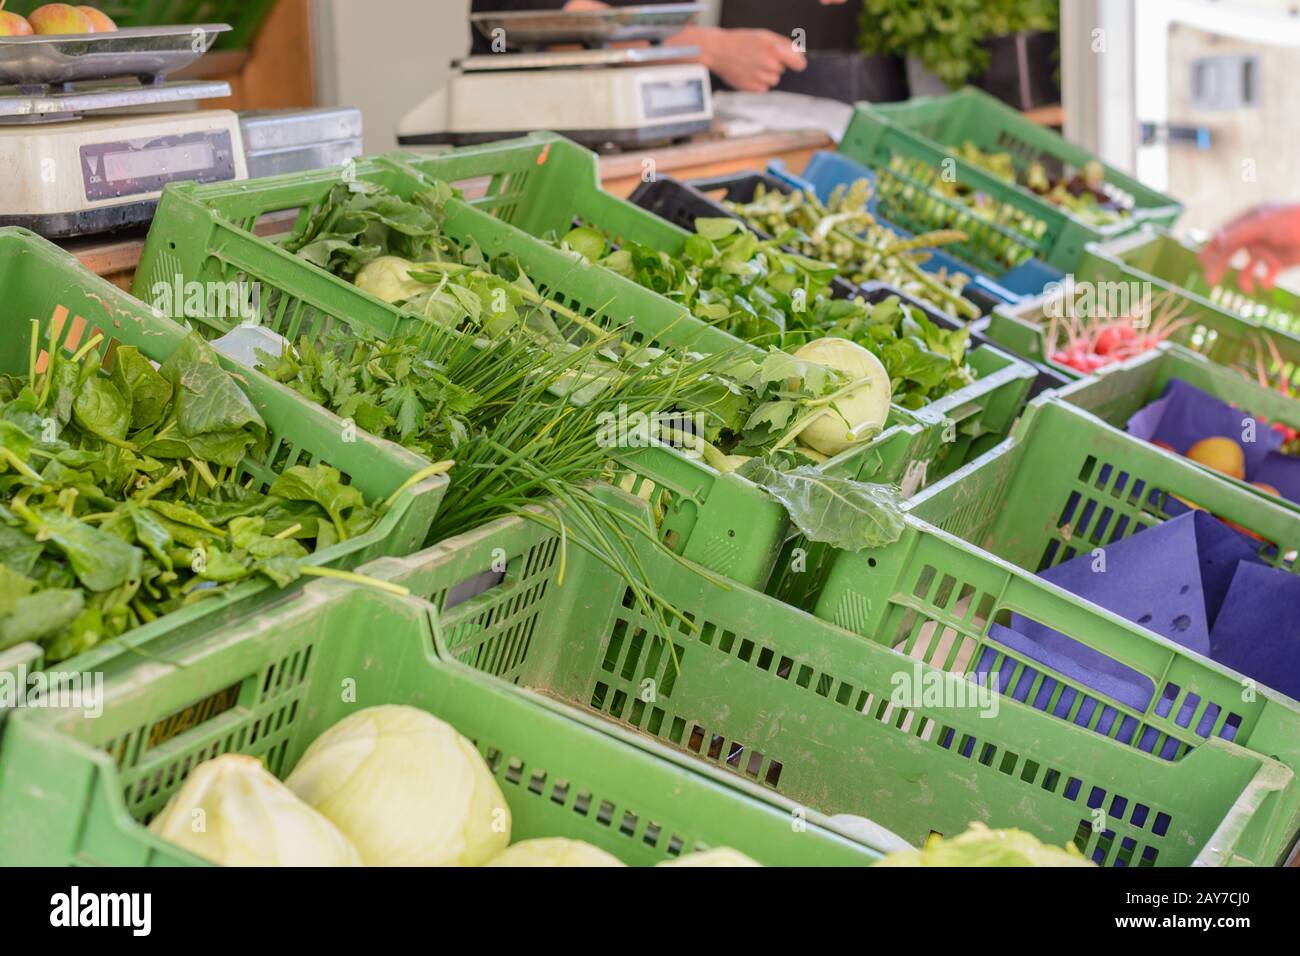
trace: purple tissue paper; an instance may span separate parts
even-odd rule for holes
[[[1257,554],[1260,545],[1203,511],[1194,510],[1104,547],[1104,571],[1094,567],[1098,560],[1084,541],[1079,555],[1041,573],[1042,578],[1178,644],[1255,678],[1268,687],[1291,694],[1300,689],[1300,672],[1300,577],[1268,567]],[[1023,615],[1012,614],[1008,626],[992,625],[990,635],[994,640],[1066,676],[1070,680],[1138,710],[1146,709],[1156,691],[1151,680],[1112,658]]]
[[[1144,440],[1164,443],[1184,456],[1199,440],[1220,435],[1233,439],[1243,451],[1246,481],[1264,480],[1256,477],[1266,458],[1280,449],[1284,441],[1281,433],[1267,425],[1254,420],[1248,413],[1182,380],[1171,379],[1161,398],[1140,410],[1129,419],[1126,427],[1129,433]],[[1254,429],[1253,440],[1243,441],[1248,426]]]
[[[1243,562],[1239,564],[1211,632],[1211,658],[1293,698],[1300,699],[1300,576],[1276,568]]]
[[[1271,452],[1263,461],[1255,475],[1251,480],[1257,482],[1270,485],[1285,499],[1295,502],[1300,502],[1300,458],[1282,454],[1278,452]]]

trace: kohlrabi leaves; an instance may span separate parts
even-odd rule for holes
[[[852,551],[882,547],[898,540],[905,528],[899,491],[891,486],[866,483],[846,478],[827,476],[815,467],[803,466],[783,472],[758,459],[751,459],[738,469],[738,474],[754,482],[783,504],[796,526],[811,541],[827,543],[837,548]]]

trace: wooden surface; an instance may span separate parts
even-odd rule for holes
[[[96,274],[105,277],[120,287],[129,291],[136,267],[142,254],[144,243],[144,235],[130,235],[123,237],[93,237],[61,241],[59,245],[75,255],[84,266]]]
[[[794,171],[802,170],[813,152],[819,149],[834,149],[834,142],[821,130],[775,132],[735,138],[711,137],[683,144],[610,155],[601,158],[600,167],[603,189],[625,198],[640,184],[651,169],[657,174],[668,174],[680,179],[706,177],[744,170],[764,170],[771,159],[780,158]]]
[[[137,266],[141,257],[145,241],[145,231],[138,231],[111,237],[93,237],[63,241],[59,244],[77,257],[80,262],[93,272],[108,279],[120,287],[129,290]],[[254,232],[259,235],[277,235],[291,230],[298,214],[295,209],[267,214],[258,219],[254,226]]]
[[[310,8],[310,0],[278,0],[255,37],[252,49],[245,56],[239,52],[215,53],[200,59],[196,65],[198,75],[229,82],[232,88],[232,96],[203,102],[203,107],[241,110],[315,106],[316,102]],[[230,71],[213,75],[210,71],[223,69]]]
[[[1065,122],[1065,115],[1063,106],[1056,104],[1025,111],[1023,115],[1032,121],[1041,125],[1056,127],[1063,127]]]

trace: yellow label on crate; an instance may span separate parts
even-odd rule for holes
[[[242,682],[238,682],[158,721],[152,726],[146,745],[146,749],[151,749],[235,707],[237,703]]]

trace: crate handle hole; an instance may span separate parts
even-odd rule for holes
[[[509,564],[504,570],[490,568],[459,581],[448,589],[443,606],[444,612],[493,590],[501,585],[506,580],[509,570]]]

